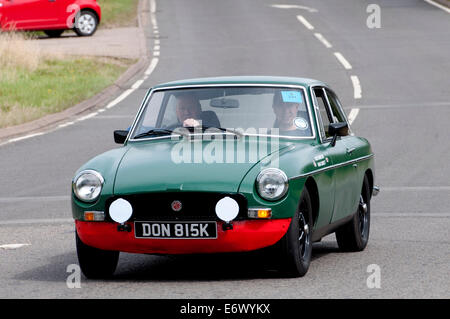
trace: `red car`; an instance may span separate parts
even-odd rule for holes
[[[0,27],[2,31],[11,30],[24,30],[28,31],[41,30],[51,37],[58,37],[62,34],[64,30],[72,29],[80,36],[90,36],[94,34],[101,19],[101,10],[97,0],[0,0]]]

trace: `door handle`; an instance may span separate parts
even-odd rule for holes
[[[352,147],[354,148],[347,148],[346,151],[348,155],[350,155],[354,152],[352,151],[355,151],[356,148]]]

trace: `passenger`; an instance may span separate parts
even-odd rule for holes
[[[276,92],[274,96],[273,103],[273,110],[275,114],[276,118],[274,125],[274,128],[278,128],[280,131],[280,135],[286,135],[282,132],[296,131],[298,127],[294,124],[294,120],[298,117],[297,116],[299,108],[299,103],[284,102],[280,93]]]

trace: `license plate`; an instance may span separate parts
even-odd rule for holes
[[[174,221],[142,222],[135,222],[135,238],[156,238],[179,239],[213,239],[217,238],[217,227],[216,222],[182,222]]]

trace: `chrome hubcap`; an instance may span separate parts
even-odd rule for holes
[[[95,28],[96,24],[95,18],[88,14],[84,14],[80,16],[77,23],[77,28],[82,32],[86,34],[89,34],[93,32]]]

